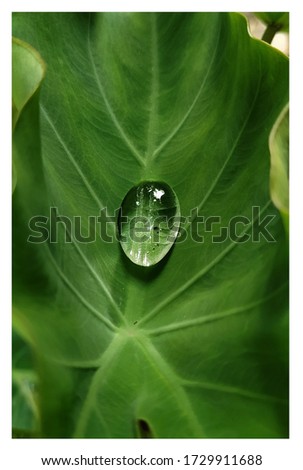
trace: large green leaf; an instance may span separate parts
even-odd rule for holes
[[[147,13],[71,14],[21,14],[14,14],[14,34],[37,47],[49,67],[41,98],[42,165],[48,192],[38,190],[25,182],[15,195],[16,213],[15,284],[16,324],[40,357],[42,431],[44,436],[109,437],[287,437],[287,320],[285,315],[287,272],[284,233],[279,214],[270,201],[268,136],[274,122],[288,98],[288,63],[284,56],[265,44],[249,37],[244,17],[236,14],[151,14]],[[60,215],[82,217],[81,229],[84,236],[89,228],[88,216],[98,215],[104,206],[112,216],[130,188],[143,180],[158,180],[168,183],[177,194],[184,217],[196,206],[203,217],[220,216],[222,221],[214,226],[216,233],[236,215],[249,216],[250,224],[238,226],[238,235],[251,234],[258,223],[251,207],[260,206],[263,217],[269,214],[275,215],[268,228],[276,241],[269,242],[263,237],[240,244],[230,238],[214,244],[211,232],[199,223],[199,234],[204,236],[203,244],[189,237],[178,243],[164,260],[152,268],[135,267],[124,255],[117,240],[107,243],[98,237],[93,243],[80,243],[58,223],[58,243],[28,244],[29,230],[19,213],[37,215],[37,200],[42,201],[41,213],[51,205],[57,207]],[[186,228],[195,227],[195,218]],[[115,234],[113,224],[108,234]],[[27,172],[35,173],[36,165]]]

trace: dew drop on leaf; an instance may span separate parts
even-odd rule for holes
[[[163,182],[149,181],[145,181],[131,188],[124,198],[120,208],[118,220],[118,228],[119,240],[122,248],[127,257],[135,264],[146,267],[154,265],[161,261],[172,247],[177,236],[180,224],[180,208],[178,199],[175,193],[169,185]]]

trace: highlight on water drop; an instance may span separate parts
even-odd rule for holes
[[[148,267],[156,264],[163,259],[172,247],[177,237],[180,225],[180,205],[176,194],[170,186],[164,182],[150,181],[144,181],[130,189],[123,200],[120,208],[118,220],[118,228],[119,240],[122,248],[127,257],[134,263],[138,265]]]

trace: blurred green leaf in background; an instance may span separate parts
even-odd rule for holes
[[[273,38],[277,32],[289,32],[289,12],[259,12],[254,14],[263,22],[267,27],[262,38],[265,42],[271,43]]]
[[[280,211],[286,227],[288,231],[289,209],[289,106],[287,105],[281,112],[271,132],[269,144],[270,148],[271,158],[270,184],[271,196],[275,205]]]
[[[258,12],[254,14],[266,24],[269,25],[275,25],[279,31],[284,31],[288,32],[289,30],[289,13],[287,12]]]

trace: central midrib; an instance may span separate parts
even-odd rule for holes
[[[153,155],[155,144],[155,135],[157,131],[158,98],[159,94],[159,66],[158,51],[157,28],[157,22],[155,13],[150,13],[151,21],[151,81],[150,104],[150,108],[149,121],[147,135],[146,165],[148,167]]]

